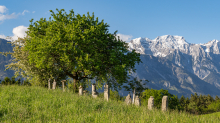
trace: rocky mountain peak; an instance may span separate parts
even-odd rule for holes
[[[153,82],[149,84],[149,87],[159,88],[157,89],[165,88],[176,93],[182,93],[180,94],[187,93],[186,95],[190,95],[189,93],[194,93],[196,92],[202,94],[217,94],[216,92],[220,91],[220,45],[220,41],[215,39],[208,42],[204,44],[197,44],[189,43],[185,40],[183,36],[162,35],[152,40],[148,38],[137,38],[132,40],[134,41],[129,42],[129,51],[134,49],[141,54],[142,61],[145,62],[140,66],[136,66],[137,72],[136,76],[142,79],[147,79]],[[164,83],[164,85],[170,85],[168,86],[161,86],[161,83]],[[207,91],[207,88],[212,89]]]
[[[178,49],[182,51],[183,52],[188,52],[189,43],[185,41],[184,37],[180,36],[165,35],[163,36],[159,36],[156,38],[152,40],[148,38],[138,38],[134,39],[130,42],[129,43],[129,50],[135,49],[138,53],[143,54],[148,54],[150,55],[164,57],[168,55],[168,54],[176,49]]]

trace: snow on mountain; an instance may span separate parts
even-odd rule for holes
[[[220,50],[219,52],[220,45],[220,41],[215,39],[208,42],[204,44],[195,44],[189,43],[181,36],[177,36],[166,35],[160,36],[152,40],[148,38],[137,38],[132,40],[128,43],[130,52],[135,48],[136,52],[141,54],[141,58],[144,63],[135,66],[137,72],[136,76],[142,79],[152,80],[148,85],[155,89],[167,89],[175,94],[182,95],[189,97],[189,95],[195,92],[198,94],[209,94],[213,96],[220,95],[218,92],[220,91]],[[212,90],[206,90],[210,88]]]
[[[148,38],[137,38],[130,41],[132,42],[129,42],[129,50],[135,49],[138,53],[143,54],[148,54],[152,55],[156,57],[158,56],[163,57],[167,56],[169,53],[174,51],[174,49],[178,49],[182,51],[183,52],[188,52],[189,43],[185,41],[184,37],[180,36],[177,36],[165,35],[163,36],[159,36],[153,40],[152,40]]]
[[[194,46],[200,47],[205,49],[205,52],[212,52],[215,54],[219,54],[219,51],[220,41],[215,39],[205,44],[193,44],[186,42],[186,40],[181,36],[177,36],[165,35],[163,36],[159,36],[156,38],[152,40],[148,38],[142,38],[140,37],[132,40],[128,43],[130,51],[134,49],[139,53],[142,54],[147,54],[152,55],[156,57],[158,56],[162,57],[166,57],[168,54],[172,52],[176,49],[182,52],[187,54],[191,52],[190,51],[192,52],[193,48],[191,47],[196,47]]]

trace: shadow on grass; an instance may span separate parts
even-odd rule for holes
[[[5,114],[9,113],[6,111],[2,111],[1,109],[0,114],[0,120],[4,115]]]

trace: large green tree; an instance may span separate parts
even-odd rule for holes
[[[75,15],[73,10],[70,10],[70,14],[62,13],[63,9],[60,10],[56,9],[59,13],[55,14],[51,9],[52,14],[51,15],[55,19],[51,21],[51,16],[47,22],[45,17],[33,23],[32,25],[33,19],[30,20],[31,24],[29,26],[28,31],[26,31],[28,39],[26,37],[23,49],[28,54],[26,58],[28,64],[33,65],[33,68],[37,69],[36,71],[42,70],[48,73],[47,77],[57,75],[57,76],[65,74],[73,79],[74,87],[74,91],[82,80],[83,81],[96,78],[97,83],[99,88],[105,82],[110,83],[113,77],[116,82],[115,83],[120,85],[128,80],[127,71],[131,71],[135,72],[135,64],[141,62],[140,58],[140,54],[135,52],[135,50],[129,53],[127,44],[118,37],[117,39],[116,36],[117,31],[112,34],[108,32],[108,25],[102,21],[98,23],[98,17],[94,21],[94,12],[91,17],[87,12],[87,18],[83,13],[83,16],[79,15]]]

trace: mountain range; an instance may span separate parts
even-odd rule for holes
[[[131,75],[140,79],[146,79],[150,81],[146,85],[148,88],[157,89],[157,90],[162,89],[168,90],[170,94],[178,95],[179,99],[182,95],[185,97],[189,97],[195,93],[205,95],[209,94],[213,97],[220,96],[220,41],[216,40],[212,40],[207,43],[203,44],[195,44],[189,43],[181,36],[176,36],[166,35],[160,36],[152,40],[148,38],[137,38],[132,40],[128,43],[130,52],[135,48],[136,52],[141,54],[141,59],[143,63],[135,66],[136,72]]]
[[[4,80],[5,77],[10,77],[14,76],[14,71],[12,70],[6,70],[5,72],[5,65],[7,65],[12,62],[12,58],[11,55],[7,55],[7,57],[1,54],[0,55],[0,80]],[[0,52],[13,52],[13,48],[9,42],[11,42],[4,39],[1,39],[0,37]]]

